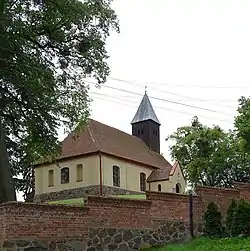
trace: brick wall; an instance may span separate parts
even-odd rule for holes
[[[10,202],[5,204],[0,207],[0,212],[5,211],[4,219],[5,221],[4,231],[2,228],[2,237],[7,239],[26,238],[31,238],[44,239],[55,238],[59,240],[70,238],[83,238],[87,233],[89,208],[54,205],[26,203],[15,203]]]
[[[147,199],[151,201],[152,201],[152,205],[151,212],[154,218],[176,220],[182,220],[186,222],[188,221],[189,209],[189,199],[187,195],[183,195],[171,193],[148,192],[147,195]]]
[[[113,227],[122,228],[129,228],[136,229],[151,228],[151,216],[150,214],[151,202],[146,200],[137,200],[118,198],[89,197],[87,201],[86,206],[90,208],[89,214],[90,218],[89,227],[97,228],[101,226],[101,227],[106,228],[115,228]]]
[[[0,241],[4,238],[5,224],[5,218],[6,220],[5,215],[5,208],[0,208]]]
[[[140,234],[140,241],[144,240],[149,234],[151,243],[161,243],[175,237],[177,238],[184,238],[189,225],[189,195],[184,195],[171,193],[147,192],[147,200],[137,200],[118,198],[90,196],[83,207],[29,203],[20,203],[12,202],[0,205],[0,240],[25,239],[54,240],[61,241],[77,239],[86,240],[84,245],[98,245],[107,239],[111,242],[114,241],[111,237],[107,229],[111,229],[119,237],[116,237],[118,241],[125,236],[132,238],[132,241],[128,240],[126,244],[122,242],[118,246],[122,244],[129,246],[129,241],[135,245],[136,236]],[[193,217],[195,227],[202,223],[202,218],[205,210],[208,203],[213,201],[218,205],[221,211],[225,214],[232,199],[243,199],[250,200],[250,184],[239,183],[235,183],[234,189],[227,189],[199,186],[196,188],[197,196],[193,196]],[[169,222],[181,222],[183,225],[177,225],[169,224]],[[173,234],[170,230],[173,227],[177,232]],[[94,230],[97,229],[98,233]]]
[[[235,189],[238,189],[240,192],[240,199],[249,200],[250,200],[250,183],[245,183],[235,182],[234,185]]]
[[[200,197],[202,210],[204,211],[207,207],[208,203],[213,202],[217,204],[221,212],[225,215],[230,204],[233,199],[237,200],[240,199],[240,190],[235,188],[236,189],[230,189],[213,187],[197,186],[196,191],[197,195]]]

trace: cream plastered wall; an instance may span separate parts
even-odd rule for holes
[[[186,185],[185,180],[183,176],[179,166],[178,166],[175,171],[173,175],[169,177],[169,180],[160,181],[156,182],[151,182],[150,185],[150,190],[153,191],[158,191],[158,186],[160,183],[161,187],[161,192],[175,192],[176,184],[180,184],[180,189],[181,187],[180,193],[184,193],[185,191],[185,187]]]
[[[59,162],[61,168],[65,167],[69,167],[69,183],[65,184],[61,184],[61,175],[60,168],[55,164],[51,164],[40,166],[35,168],[35,193],[38,194],[52,192],[61,191],[61,190],[77,188],[85,186],[94,185],[98,185],[100,180],[99,162],[99,158],[98,154],[93,156],[78,158],[71,160],[67,160]],[[77,170],[76,166],[79,164],[83,164],[83,180],[79,182],[76,181]],[[54,186],[49,187],[49,183],[48,174],[49,170],[54,170]]]
[[[114,158],[103,156],[102,157],[102,167],[103,185],[112,186],[113,186],[113,166],[115,165],[119,167],[120,169],[120,188],[121,188],[133,191],[140,191],[140,174],[141,172],[146,174],[146,179],[148,178],[151,173],[154,169],[153,168],[145,167],[138,165],[133,164]],[[147,182],[146,184],[146,188],[148,191],[149,187],[149,185]]]

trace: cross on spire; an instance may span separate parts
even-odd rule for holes
[[[145,86],[145,94],[147,94],[147,86]]]

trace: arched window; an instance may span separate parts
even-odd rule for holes
[[[67,167],[65,167],[61,169],[61,184],[64,184],[69,183],[69,168]]]
[[[140,191],[145,191],[146,189],[146,174],[144,173],[140,173]]]
[[[161,184],[158,184],[158,191],[161,192]]]
[[[50,187],[54,186],[54,171],[53,170],[49,170],[48,173],[48,186]]]
[[[113,186],[120,187],[120,168],[117,166],[113,166]]]
[[[181,193],[181,186],[178,182],[176,185],[175,191],[176,189],[176,193]]]
[[[83,165],[82,164],[78,164],[76,167],[76,181],[79,182],[83,180]]]

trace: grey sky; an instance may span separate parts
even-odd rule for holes
[[[201,121],[208,125],[218,124],[225,129],[233,128],[233,119],[236,114],[237,101],[240,96],[250,94],[250,14],[250,2],[237,0],[233,1],[227,0],[223,1],[163,0],[115,0],[113,6],[119,18],[121,34],[112,34],[108,40],[107,47],[110,57],[109,62],[111,73],[106,85],[142,94],[141,96],[122,91],[118,91],[104,86],[100,89],[90,88],[95,94],[90,95],[93,99],[92,108],[92,118],[130,133],[131,129],[130,123],[144,93],[144,85],[148,86],[148,95],[217,111],[216,113],[192,108],[153,99],[150,100],[155,107],[156,113],[161,123],[161,150],[168,159],[169,154],[168,143],[164,141],[165,137],[173,132],[179,127],[188,123],[194,115],[199,116]],[[114,80],[113,78],[130,81],[134,84]],[[109,96],[97,95],[96,93],[104,94]]]
[[[203,123],[208,125],[217,124],[226,129],[233,128],[233,119],[236,114],[237,100],[241,95],[250,96],[250,0],[233,0],[196,0],[114,0],[113,5],[120,21],[121,34],[112,34],[107,43],[107,47],[110,57],[108,61],[111,69],[111,75],[105,85],[141,94],[141,96],[122,91],[115,90],[104,86],[100,89],[91,88],[93,100],[91,118],[115,127],[131,134],[131,127],[130,123],[144,94],[144,86],[147,85],[148,95],[151,96],[217,111],[216,113],[178,105],[164,101],[157,100],[150,98],[161,124],[161,151],[168,160],[169,158],[168,143],[164,141],[165,137],[175,131],[178,127],[188,124],[193,116],[197,115]],[[135,84],[115,81],[111,78],[131,81]],[[64,137],[61,133],[60,140]]]

